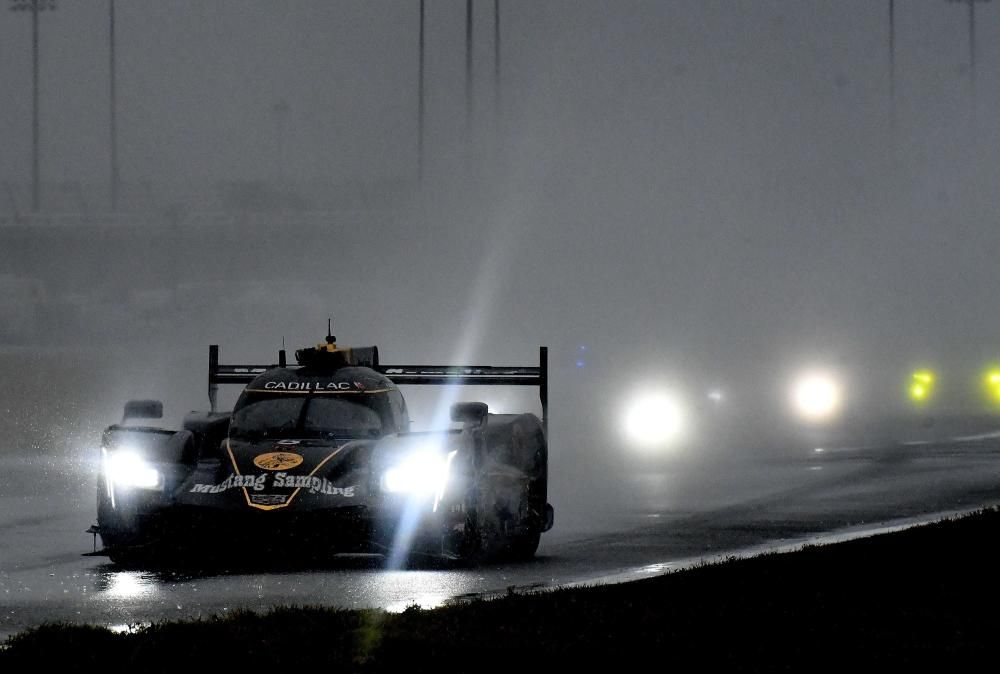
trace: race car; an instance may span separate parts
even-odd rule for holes
[[[223,365],[216,345],[209,346],[209,411],[189,413],[178,431],[133,422],[139,418],[162,418],[162,405],[158,400],[127,402],[123,421],[104,430],[97,493],[97,525],[88,531],[101,536],[105,553],[116,563],[133,567],[179,557],[208,561],[225,552],[294,551],[314,558],[339,553],[377,553],[397,561],[426,555],[469,563],[500,559],[526,559],[534,556],[541,534],[553,526],[554,511],[547,501],[547,348],[540,347],[538,367],[381,365],[377,347],[341,348],[329,333],[318,346],[296,350],[297,365],[289,366],[283,349],[276,365]],[[492,414],[484,403],[455,403],[450,417],[462,427],[434,432],[412,432],[401,385],[475,385],[538,386],[542,414]],[[224,384],[245,384],[231,412],[216,411],[218,386]]]

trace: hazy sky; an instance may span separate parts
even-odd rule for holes
[[[316,305],[333,302],[347,324],[400,351],[466,344],[510,359],[542,341],[566,346],[586,341],[643,354],[667,352],[718,370],[747,359],[765,363],[775,354],[848,360],[863,352],[907,359],[993,356],[1000,341],[996,260],[1000,245],[997,105],[1000,100],[1000,4],[978,5],[977,100],[973,111],[969,82],[967,7],[938,0],[897,1],[897,133],[889,136],[887,1],[610,2],[502,0],[502,109],[497,113],[492,82],[492,2],[476,1],[474,157],[502,157],[498,163],[465,159],[463,0],[427,0],[428,177],[420,207],[391,219],[357,220],[330,230],[326,240],[301,247],[303,264],[326,264],[329,272],[308,282]],[[417,6],[415,1],[314,2],[117,0],[121,179],[148,182],[155,193],[179,183],[194,191],[233,181],[283,181],[320,194],[332,183],[368,184],[413,178],[416,164]],[[42,15],[42,171],[45,181],[80,181],[94,204],[103,203],[108,177],[107,6],[104,2],[60,0],[58,10]],[[27,190],[30,155],[30,16],[6,11],[0,24],[0,177]],[[218,257],[219,275],[232,284],[278,273],[249,234],[240,249]],[[488,193],[467,190],[466,176],[483,171],[492,166]],[[224,342],[235,323],[214,319],[197,325]],[[443,319],[458,316],[461,327],[442,333]],[[498,124],[501,153],[490,150]],[[274,305],[292,306],[275,290]],[[265,306],[259,322],[278,315]]]
[[[692,179],[723,164],[737,171],[731,156],[770,164],[800,143],[795,161],[784,161],[776,181],[813,178],[826,186],[828,173],[850,173],[859,150],[884,139],[887,103],[887,2],[850,2],[545,2],[502,0],[503,78],[510,141],[522,140],[540,123],[554,124],[597,159],[649,164],[651,175],[671,169]],[[271,179],[280,174],[306,180],[349,180],[404,175],[414,162],[417,1],[305,2],[117,0],[117,21],[122,169],[125,180]],[[47,179],[99,181],[106,171],[108,132],[107,3],[94,0],[60,0],[57,11],[41,14],[41,83],[44,172]],[[967,110],[967,9],[939,0],[898,2],[897,48],[900,140],[927,155],[954,154],[951,130]],[[464,1],[428,0],[427,65],[431,151],[438,149],[463,127]],[[0,114],[4,150],[0,172],[5,180],[24,181],[30,150],[30,15],[7,11],[0,25],[0,78],[6,98]],[[987,4],[979,7],[978,46],[979,106],[987,122],[997,94],[998,9]],[[475,2],[478,82],[482,118],[492,116],[492,2]]]

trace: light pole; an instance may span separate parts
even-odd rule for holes
[[[495,120],[496,134],[499,138],[501,128],[502,93],[501,88],[501,50],[500,5],[499,0],[494,0],[494,72]]]
[[[888,42],[889,91],[889,113],[890,141],[894,143],[896,132],[896,105],[895,64],[895,0],[888,0],[888,21],[889,25]]]
[[[969,57],[969,80],[971,103],[974,115],[976,100],[976,53],[975,14],[975,6],[977,2],[989,2],[989,0],[947,0],[952,3],[962,3],[967,5],[968,9],[968,35]]]
[[[466,105],[466,118],[467,136],[471,139],[473,123],[473,115],[474,111],[473,106],[473,0],[466,0],[466,64],[465,83]]]
[[[115,21],[115,0],[109,0],[109,96],[110,118],[110,135],[111,207],[113,213],[118,211],[119,181],[118,150],[117,137],[117,105],[116,82],[116,44]]]
[[[501,53],[500,40],[501,36],[500,19],[500,5],[499,0],[494,0],[494,83],[495,93],[498,105],[501,97],[500,83],[501,69]]]
[[[55,10],[56,6],[55,0],[10,0],[10,11],[30,11],[32,16],[32,103],[33,109],[32,116],[32,211],[37,213],[40,209],[40,171],[39,156],[40,136],[39,113],[39,12]]]
[[[420,0],[419,5],[418,69],[418,138],[417,142],[418,158],[418,180],[422,181],[424,172],[424,145],[425,123],[425,0]]]

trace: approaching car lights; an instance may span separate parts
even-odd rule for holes
[[[818,371],[810,371],[799,376],[794,382],[792,387],[791,396],[793,407],[800,417],[809,422],[822,422],[831,420],[839,412],[842,402],[842,392],[840,382],[830,373]]]
[[[990,402],[995,405],[1000,405],[1000,367],[991,367],[983,373],[983,384],[986,395]]]
[[[625,407],[622,426],[629,441],[640,449],[660,449],[672,444],[681,433],[686,431],[688,423],[684,409],[673,395],[664,390],[637,396]],[[844,380],[838,372],[830,369],[817,368],[801,371],[788,383],[788,401],[795,416],[808,423],[819,424],[836,421],[847,403]],[[943,394],[939,371],[929,366],[908,370],[897,382],[894,400],[898,403],[903,400],[918,411],[939,403]],[[1000,409],[1000,361],[981,369],[977,379],[982,398],[991,407]],[[704,395],[713,406],[723,405],[730,396],[720,388],[709,388]],[[973,392],[971,385],[965,393],[957,392],[949,385],[947,393],[965,396]],[[968,398],[961,397],[950,404],[959,404]]]
[[[915,404],[920,405],[927,403],[932,396],[936,378],[932,371],[926,369],[923,369],[912,372],[908,389],[908,393],[909,397]]]
[[[631,401],[625,409],[623,425],[626,436],[636,447],[645,450],[659,450],[667,447],[678,439],[684,428],[684,414],[681,406],[676,397],[665,391],[653,391],[642,394]]]

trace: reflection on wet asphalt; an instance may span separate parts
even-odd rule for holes
[[[570,493],[553,493],[557,514],[557,528],[544,536],[537,560],[527,563],[494,565],[473,569],[442,566],[386,571],[380,557],[340,557],[318,568],[276,567],[265,560],[241,568],[189,569],[182,572],[120,570],[103,557],[84,557],[92,542],[83,531],[93,520],[93,476],[88,465],[12,456],[0,482],[0,536],[4,540],[0,562],[0,633],[7,634],[44,621],[63,620],[126,625],[173,618],[206,616],[244,608],[313,604],[343,607],[379,607],[398,611],[409,605],[435,606],[454,598],[516,587],[540,587],[585,581],[637,569],[667,570],[673,560],[713,556],[722,552],[805,539],[819,533],[938,512],[973,508],[1000,500],[1000,443],[993,437],[958,442],[904,447],[813,451],[757,462],[717,457],[705,462],[678,462],[655,471],[609,478],[605,486],[619,494],[614,506],[566,507]],[[58,483],[59,489],[38,488]],[[560,506],[567,516],[559,520]]]

